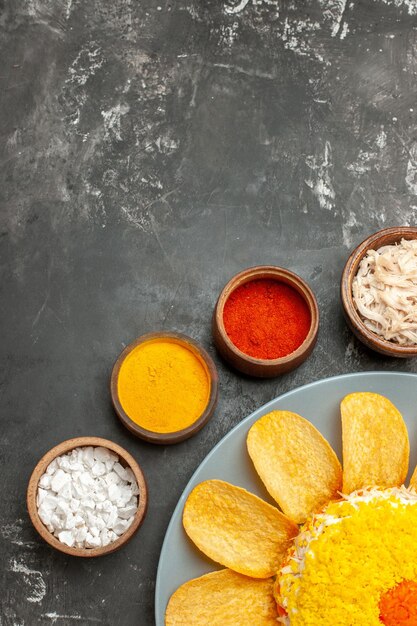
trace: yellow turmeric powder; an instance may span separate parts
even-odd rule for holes
[[[169,338],[155,338],[140,344],[130,352],[121,365],[118,378],[118,393],[120,404],[131,420],[143,428],[158,433],[167,433],[176,432],[193,424],[204,411],[209,401],[211,384],[208,371],[203,361],[183,344]]]

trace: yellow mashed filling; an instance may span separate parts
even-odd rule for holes
[[[278,603],[285,608],[288,616],[279,621],[293,626],[382,626],[379,617],[379,601],[382,594],[403,580],[417,581],[417,496],[403,488],[382,491],[372,490],[361,495],[348,496],[348,500],[329,504],[323,514],[316,516],[304,526],[296,540],[286,565],[278,575],[276,586]]]

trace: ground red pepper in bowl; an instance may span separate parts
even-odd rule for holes
[[[237,348],[246,354],[258,359],[276,359],[287,355],[295,351],[304,341],[309,331],[311,324],[311,317],[309,308],[304,299],[293,287],[273,279],[264,278],[251,281],[243,284],[236,288],[225,303],[223,317],[226,333]]]
[[[289,270],[275,266],[256,266],[242,271],[229,280],[220,294],[214,310],[212,327],[214,342],[219,352],[228,363],[245,374],[262,377],[273,377],[298,367],[311,353],[316,342],[318,332],[319,314],[316,298],[308,285],[298,276]]]

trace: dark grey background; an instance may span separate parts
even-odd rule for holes
[[[387,369],[417,372],[416,361],[385,360],[361,347],[347,330],[339,307],[338,286],[341,270],[351,248],[369,233],[387,225],[416,224],[417,203],[416,0],[318,0],[309,2],[197,0],[1,0],[0,222],[1,320],[1,552],[2,576],[0,625],[7,626],[98,624],[113,626],[152,625],[154,584],[161,543],[173,508],[190,475],[217,441],[252,410],[286,390],[330,375],[361,370]],[[91,434],[108,437],[126,447],[142,465],[149,483],[150,505],[146,522],[129,546],[110,557],[87,561],[67,558],[43,544],[30,525],[25,508],[25,491],[30,472],[44,451],[68,437]],[[269,381],[249,380],[230,370],[218,359],[211,342],[210,319],[219,289],[236,271],[259,262],[288,266],[309,282],[319,300],[321,319],[320,339],[311,358],[294,373]],[[136,440],[118,423],[110,403],[108,385],[112,365],[123,347],[140,334],[160,329],[181,331],[202,342],[219,365],[220,399],[214,419],[195,437],[174,447],[157,447]]]

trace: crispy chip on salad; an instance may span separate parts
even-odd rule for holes
[[[274,507],[243,489],[219,480],[208,480],[196,486],[190,494],[184,507],[183,524],[188,535],[200,550],[213,560],[242,574],[256,578],[268,578],[276,573],[293,537],[298,533],[298,527]]]
[[[343,455],[343,493],[350,493],[355,490],[370,486],[388,487],[401,486],[404,482],[408,471],[409,451],[409,440],[406,425],[400,413],[394,405],[385,397],[375,393],[364,392],[347,395],[341,403]]]
[[[256,580],[236,573],[228,569],[210,573],[187,582],[177,589],[171,597],[166,610],[165,621],[166,626],[247,626],[251,625],[262,626],[277,626],[277,610],[273,595],[273,579]]]
[[[342,485],[342,469],[335,453],[320,433],[309,421],[294,413],[287,411],[273,411],[261,418],[250,428],[247,439],[248,452],[260,477],[271,495],[278,503],[285,514],[298,523],[304,522],[310,513],[318,510],[331,499],[335,498]]]
[[[409,487],[414,489],[417,493],[417,466],[416,466],[410,480]]]

